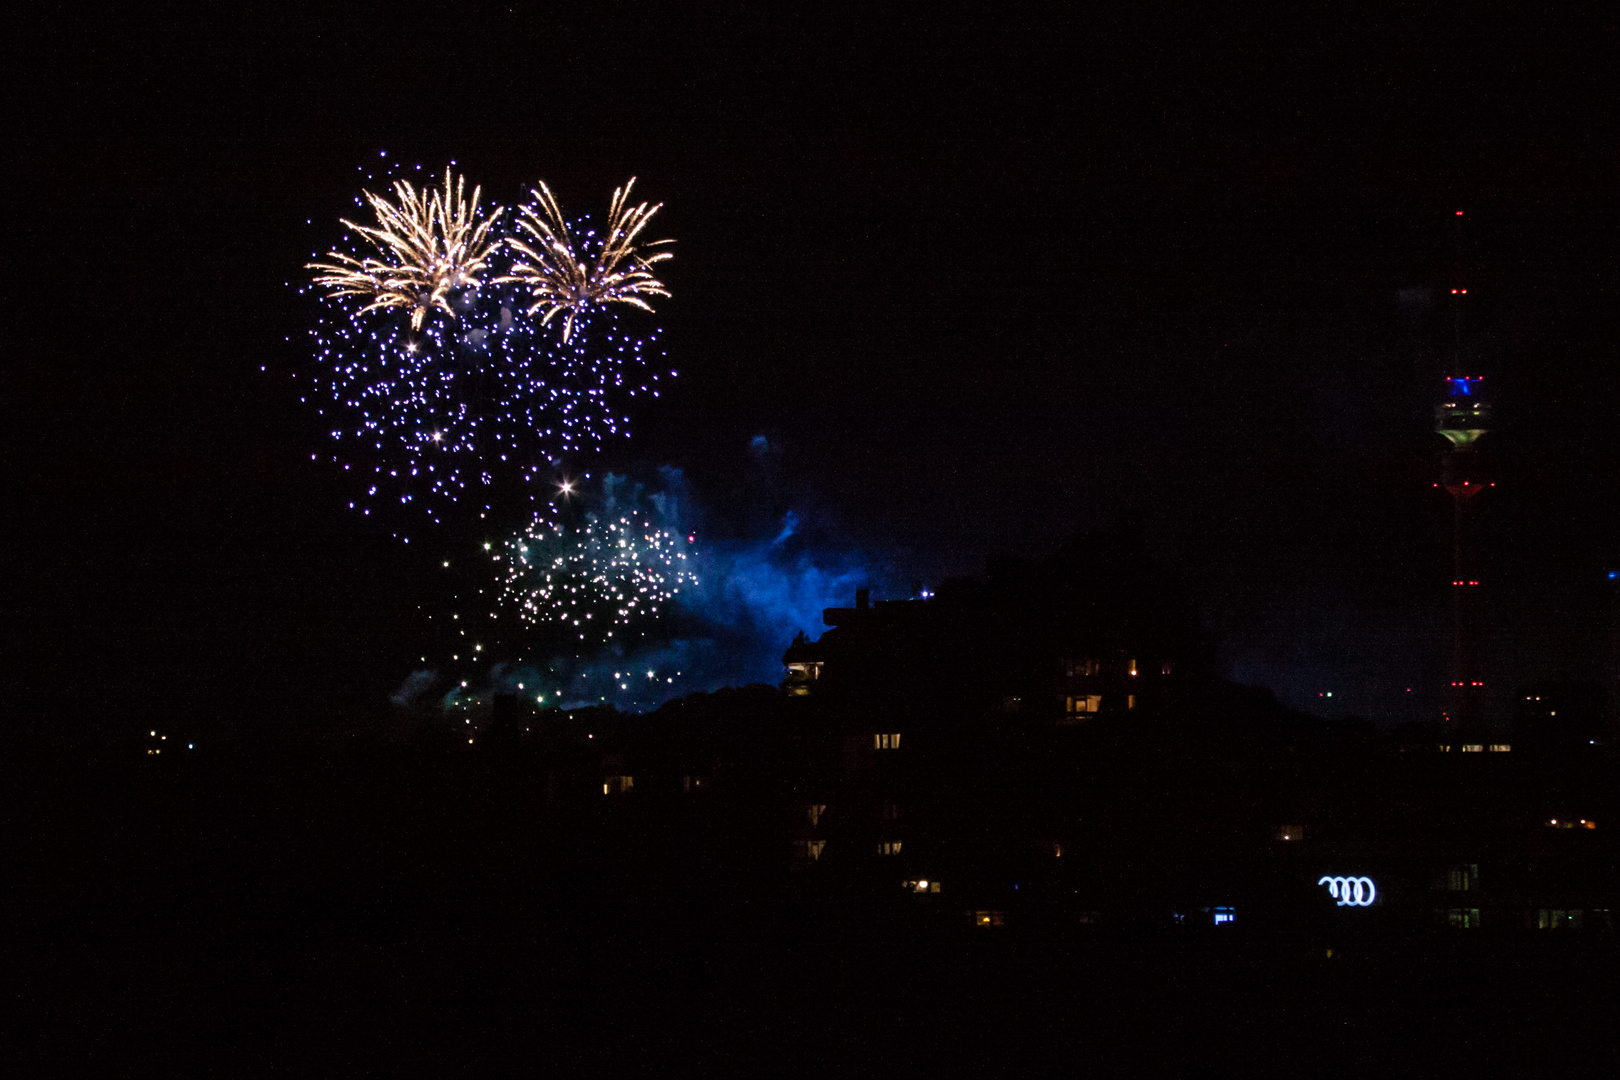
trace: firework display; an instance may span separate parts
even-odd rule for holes
[[[606,640],[638,623],[652,620],[686,587],[698,583],[690,567],[686,537],[661,526],[640,510],[622,509],[617,512],[586,516],[579,524],[567,525],[551,517],[537,517],[533,524],[490,555],[501,568],[500,602],[530,625],[560,627],[579,640]]]
[[[345,239],[323,256],[311,255],[303,291],[318,298],[312,335],[313,385],[305,394],[333,442],[329,459],[359,482],[352,507],[367,514],[390,507],[401,530],[418,514],[446,528],[445,596],[422,612],[438,640],[400,700],[415,701],[433,685],[471,741],[494,693],[516,694],[542,706],[576,702],[653,707],[678,688],[686,649],[653,626],[697,583],[691,536],[678,531],[672,503],[660,492],[643,509],[637,486],[626,500],[613,473],[584,490],[589,471],[559,485],[566,457],[603,451],[629,434],[629,407],[638,395],[658,396],[667,371],[649,300],[671,295],[653,268],[671,258],[666,241],[644,239],[660,205],[631,201],[634,179],[613,192],[605,227],[564,216],[557,198],[542,181],[516,213],[482,201],[483,191],[450,168],[439,181],[429,174],[365,183],[355,203],[374,220],[342,218]],[[480,557],[457,559],[454,550],[471,541]]]
[[[470,202],[465,197],[465,177],[456,177],[454,188],[447,167],[442,191],[417,191],[407,179],[394,182],[397,205],[372,192],[362,192],[377,217],[377,227],[368,227],[343,219],[343,224],[370,244],[382,259],[370,255],[360,258],[335,250],[326,255],[331,262],[308,263],[306,268],[320,271],[313,280],[329,289],[328,297],[357,296],[369,301],[361,312],[390,308],[408,308],[412,330],[420,330],[428,310],[438,309],[453,319],[457,314],[448,301],[452,290],[477,287],[495,243],[488,234],[505,210],[501,207],[482,220],[478,208],[481,190],[475,187]]]
[[[485,505],[495,485],[514,485],[526,502],[539,501],[535,480],[551,474],[560,455],[598,450],[628,433],[627,405],[637,394],[659,395],[659,330],[622,320],[614,301],[651,311],[638,294],[669,295],[643,267],[668,255],[641,255],[637,238],[657,207],[628,206],[629,184],[615,192],[607,241],[598,245],[588,221],[565,222],[547,189],[545,209],[524,208],[523,222],[546,221],[564,243],[545,262],[511,236],[504,207],[482,213],[478,187],[467,197],[465,179],[446,170],[442,189],[396,180],[393,200],[362,192],[376,219],[374,227],[345,220],[353,251],[334,251],[309,265],[322,300],[313,335],[316,387],[313,401],[336,445],[331,458],[360,480],[355,507],[368,514],[380,503],[418,509],[442,524],[447,507],[476,491]],[[542,319],[534,319],[537,265],[562,266],[562,251],[579,258],[580,284]],[[547,331],[545,320],[567,306],[563,339]]]
[[[565,313],[560,336],[568,342],[576,319],[610,303],[627,304],[649,312],[653,310],[645,297],[670,295],[649,267],[672,257],[671,253],[652,251],[673,241],[640,242],[638,238],[662,205],[629,204],[634,177],[621,188],[615,189],[610,205],[607,232],[599,241],[593,231],[583,231],[577,241],[554,196],[543,182],[531,194],[534,202],[519,209],[518,229],[528,234],[531,243],[515,238],[508,244],[518,254],[509,274],[498,280],[525,286],[534,301],[526,312],[531,315],[545,308],[541,324],[546,325],[559,313]]]

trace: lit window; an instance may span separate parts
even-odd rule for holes
[[[1066,698],[1067,712],[1071,714],[1086,713],[1095,713],[1100,712],[1101,694],[1091,695],[1071,695]]]
[[[825,840],[800,840],[795,842],[795,854],[799,857],[813,861],[818,860],[826,844]]]
[[[1479,889],[1479,864],[1459,864],[1443,868],[1439,873],[1437,883],[1438,887],[1451,891],[1469,891]]]
[[[897,733],[893,734],[874,734],[874,749],[898,749],[900,745],[901,735]]]
[[[1279,827],[1274,835],[1276,839],[1282,841],[1302,841],[1305,834],[1305,827],[1300,825],[1285,825]]]
[[[932,893],[936,894],[941,892],[941,884],[938,880],[924,879],[903,881],[902,886],[906,891],[917,894],[927,894]]]
[[[1511,752],[1511,744],[1490,744],[1488,748],[1490,752]]]
[[[824,815],[826,808],[826,804],[812,804],[806,807],[807,815],[812,828],[816,827],[819,823],[820,818]]]
[[[1584,911],[1580,909],[1539,909],[1537,924],[1538,929],[1565,929],[1578,930],[1584,927]]]
[[[878,844],[878,853],[881,855],[897,855],[901,853],[902,841],[886,841]]]
[[[1478,908],[1454,908],[1443,911],[1443,922],[1450,927],[1458,929],[1478,929],[1480,924],[1480,913]]]
[[[1137,699],[1137,695],[1132,694],[1127,696],[1127,709],[1133,709],[1136,707]]]
[[[1217,907],[1213,909],[1213,923],[1216,925],[1235,922],[1235,909],[1230,907]]]
[[[1173,665],[1170,660],[1166,660],[1161,663],[1161,675],[1170,675],[1173,671]]]
[[[1133,677],[1138,675],[1138,667],[1137,662],[1134,658],[1129,661],[1128,674]]]
[[[1465,744],[1461,746],[1461,752],[1484,752],[1484,744]]]
[[[974,926],[983,927],[999,927],[1004,925],[1004,915],[1003,911],[987,910],[980,910],[973,913]]]
[[[604,779],[603,794],[623,794],[633,789],[633,776],[609,776]]]

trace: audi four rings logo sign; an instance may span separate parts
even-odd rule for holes
[[[1327,885],[1330,894],[1337,902],[1337,906],[1370,906],[1376,901],[1377,891],[1374,881],[1369,877],[1323,876],[1318,882],[1318,886]]]

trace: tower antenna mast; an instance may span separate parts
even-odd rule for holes
[[[1475,617],[1480,580],[1466,540],[1466,509],[1473,498],[1488,487],[1477,450],[1479,439],[1489,431],[1490,406],[1485,402],[1481,376],[1470,373],[1463,350],[1461,328],[1468,287],[1462,256],[1462,210],[1455,211],[1456,249],[1451,290],[1454,330],[1452,357],[1444,377],[1446,396],[1436,408],[1436,431],[1450,443],[1442,455],[1440,483],[1452,497],[1453,513],[1451,578],[1453,633],[1448,720],[1464,745],[1484,741],[1479,732],[1484,681],[1477,662]]]

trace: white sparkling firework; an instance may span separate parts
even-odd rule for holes
[[[501,602],[531,626],[552,625],[581,640],[606,640],[623,630],[654,619],[675,600],[683,588],[698,584],[688,558],[687,537],[657,524],[641,511],[632,509],[590,518],[571,526],[541,517],[489,557],[501,568]]]
[[[652,250],[670,244],[670,240],[640,241],[640,235],[662,205],[629,204],[629,195],[636,178],[613,192],[606,234],[599,241],[592,230],[581,231],[577,240],[555,197],[543,182],[531,194],[533,201],[519,209],[517,228],[528,235],[528,241],[515,238],[507,242],[517,254],[510,272],[497,280],[516,283],[528,290],[533,301],[526,313],[532,315],[544,309],[542,326],[564,312],[561,337],[565,343],[570,339],[576,319],[610,303],[625,304],[652,312],[646,297],[671,295],[650,268],[672,257],[670,252]]]

